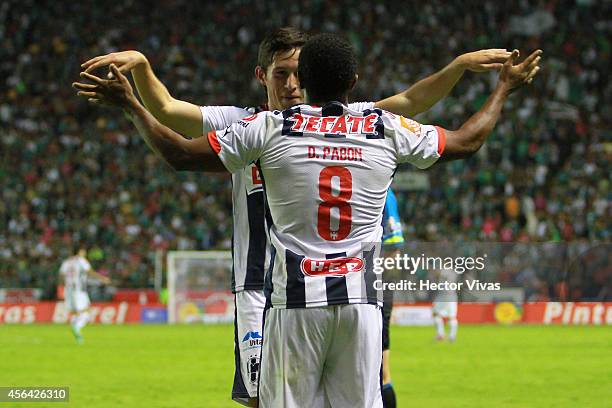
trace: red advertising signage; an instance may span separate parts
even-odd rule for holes
[[[525,303],[523,307],[523,316],[522,321],[528,323],[551,324],[577,325],[582,324],[605,325],[612,325],[612,302],[535,302],[531,303]]]
[[[0,304],[0,324],[9,323],[7,324],[16,323],[26,324],[33,323],[67,323],[69,316],[63,302],[39,302],[37,303]],[[141,322],[141,310],[142,306],[139,304],[123,302],[116,302],[114,303],[92,303],[90,310],[90,321],[94,323],[111,324],[117,324]]]
[[[521,304],[516,304],[509,302],[502,302],[498,303],[458,303],[457,318],[460,323],[477,324],[500,323],[506,324],[515,323],[542,324],[547,325],[553,324],[572,325],[612,325],[612,302],[532,302]],[[422,303],[420,304],[395,304],[393,311],[393,322],[402,325],[433,325],[432,307],[430,303]]]
[[[534,302],[519,304],[502,302],[500,303],[459,303],[457,313],[458,322],[471,324],[510,323],[580,325],[612,325],[612,302]],[[149,323],[161,323],[166,321],[164,306],[158,303],[142,305],[138,303],[117,302],[93,303],[90,309],[91,322],[100,324]],[[35,303],[0,303],[0,324],[63,323],[67,323],[69,316],[63,302],[37,302]],[[395,304],[393,311],[393,323],[401,325],[433,325],[431,303],[421,303],[419,304]],[[219,317],[226,317],[231,303],[223,302],[207,311],[208,319],[198,319],[203,322],[214,322],[225,321]]]

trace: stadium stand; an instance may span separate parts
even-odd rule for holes
[[[546,58],[543,73],[525,92],[522,105],[505,110],[502,120],[482,150],[470,160],[437,166],[430,173],[430,190],[399,192],[397,196],[408,239],[434,240],[440,238],[493,241],[610,241],[612,228],[610,182],[612,155],[610,67],[610,2],[587,1],[450,3],[442,1],[393,3],[388,5],[345,1],[284,3],[282,13],[289,6],[294,17],[284,20],[276,2],[191,2],[182,0],[165,3],[128,2],[114,4],[112,8],[93,2],[49,2],[41,7],[35,1],[7,1],[0,6],[0,176],[2,187],[0,206],[0,287],[43,287],[44,297],[53,297],[57,269],[71,242],[87,242],[91,247],[89,258],[98,271],[109,274],[123,287],[151,287],[155,249],[228,249],[231,244],[231,198],[228,178],[173,172],[148,150],[128,121],[115,112],[92,108],[76,97],[70,83],[78,78],[79,64],[91,57],[122,49],[142,50],[174,97],[199,103],[257,105],[265,96],[253,77],[258,42],[270,28],[291,24],[307,31],[342,32],[355,44],[361,57],[361,76],[354,100],[374,100],[393,94],[440,68],[461,53],[487,47],[521,48],[524,53],[542,47]],[[449,118],[468,118],[483,102],[494,76],[466,74],[450,96],[418,119],[452,128],[460,125]],[[578,35],[571,35],[575,26],[582,27]]]

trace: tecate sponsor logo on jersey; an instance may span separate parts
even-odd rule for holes
[[[349,273],[360,272],[364,270],[364,263],[362,259],[354,257],[349,257],[345,258],[338,258],[323,260],[317,260],[304,258],[301,263],[301,269],[304,274],[308,276],[343,276]]]
[[[378,114],[371,114],[364,117],[347,115],[336,117],[327,117],[305,116],[297,113],[288,118],[288,121],[292,121],[291,132],[298,132],[339,135],[350,134],[374,134],[376,131],[376,124],[379,118]]]

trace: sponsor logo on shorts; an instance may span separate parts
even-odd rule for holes
[[[362,259],[355,257],[347,257],[345,258],[338,258],[322,260],[317,260],[306,258],[303,259],[300,266],[303,273],[308,276],[334,276],[338,277],[347,275],[348,273],[364,271],[364,263]]]
[[[248,331],[242,340],[243,346],[246,346],[247,349],[254,348],[260,348],[262,344],[262,336],[256,331]]]

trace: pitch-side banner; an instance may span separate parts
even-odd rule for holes
[[[525,304],[523,312],[522,321],[526,323],[560,324],[569,325],[585,324],[602,325],[612,325],[612,302],[534,302]]]
[[[467,324],[493,324],[497,323],[506,324],[519,323],[552,325],[612,325],[612,302],[532,302],[520,304],[510,302],[488,303],[460,303],[457,308],[457,318],[460,323]],[[433,324],[432,306],[429,302],[420,304],[396,304],[393,310],[392,323],[410,326],[424,326]]]
[[[69,317],[68,312],[65,307],[64,302],[38,302],[36,303],[10,303],[0,304],[0,324],[20,324],[43,323],[66,323]],[[115,324],[147,322],[146,317],[150,315],[152,309],[159,309],[164,310],[163,305],[141,305],[137,303],[117,302],[111,303],[92,303],[90,310],[91,321],[94,323],[109,324]]]
[[[233,321],[234,317],[234,296],[230,291],[222,290],[185,290],[177,293],[175,301],[174,313],[170,307],[169,314],[175,313],[169,321],[179,323],[228,323]]]

